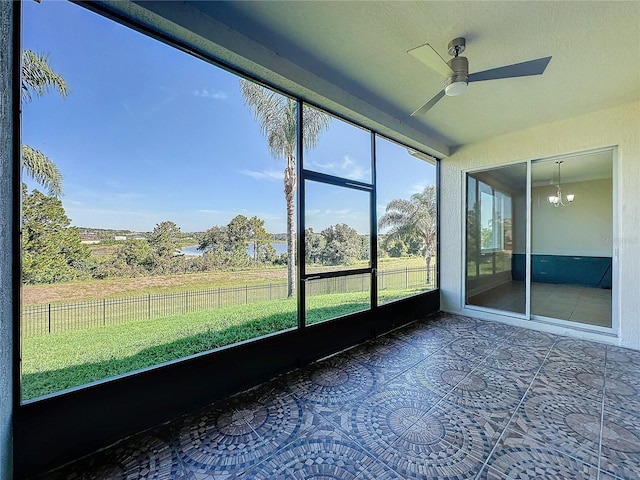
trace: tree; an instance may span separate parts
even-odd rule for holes
[[[281,158],[285,159],[284,180],[284,191],[286,203],[287,231],[288,287],[288,297],[294,296],[295,262],[294,250],[295,246],[295,219],[294,202],[297,185],[296,166],[297,102],[293,99],[244,79],[240,79],[240,88],[246,104],[254,112],[254,117],[260,124],[261,131],[266,138],[271,155],[276,159]],[[322,131],[328,128],[331,118],[326,114],[314,108],[304,108],[303,112],[304,118],[302,128],[303,146],[306,151],[315,146]]]
[[[427,272],[427,282],[429,283],[431,279],[430,271],[431,261],[436,252],[437,240],[437,202],[435,186],[427,186],[422,192],[411,195],[410,200],[402,199],[394,199],[387,205],[385,213],[380,219],[378,223],[380,230],[389,227],[385,240],[397,238],[401,239],[406,243],[418,240],[425,260]]]
[[[163,221],[155,226],[153,231],[148,236],[148,242],[152,250],[152,255],[149,256],[149,263],[154,266],[163,268],[167,266],[179,248],[179,243],[178,239],[181,234],[180,229],[173,221]]]
[[[21,102],[30,102],[34,96],[42,97],[50,91],[57,91],[61,97],[65,98],[68,94],[69,90],[65,80],[51,68],[48,62],[48,56],[24,49],[21,56]],[[58,197],[62,195],[62,175],[57,167],[48,157],[38,150],[26,145],[22,145],[21,157],[22,165],[30,176],[48,190],[49,194]]]
[[[325,247],[322,255],[324,264],[329,265],[350,265],[363,258],[361,239],[356,230],[346,224],[342,223],[325,228],[321,233],[325,240]]]
[[[133,267],[146,267],[149,262],[149,258],[152,252],[150,244],[144,240],[130,239],[127,240],[117,248],[114,254],[115,258],[123,262],[127,265]]]
[[[315,233],[312,228],[307,228],[305,231],[305,262],[308,264],[321,264],[323,260],[324,251],[326,247],[326,238],[321,234]]]
[[[79,278],[85,277],[90,269],[90,253],[87,247],[81,243],[78,227],[70,227],[70,221],[67,216],[60,200],[52,196],[47,196],[35,189],[30,194],[23,184],[22,271],[23,283],[51,283],[67,281]]]
[[[277,257],[275,249],[272,244],[272,236],[265,230],[264,225],[265,222],[256,216],[249,219],[250,233],[250,238],[253,248],[253,259],[254,263],[272,263]]]
[[[237,215],[224,227],[215,226],[209,229],[198,237],[198,249],[204,252],[206,256],[210,257],[210,262],[219,266],[244,267],[252,260],[247,251],[247,245],[253,246],[253,263],[260,263],[274,262],[277,258],[275,250],[271,244],[271,236],[264,228],[264,221],[255,216],[249,219],[243,215]]]

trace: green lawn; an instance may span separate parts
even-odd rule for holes
[[[132,321],[120,324],[52,334],[38,337],[24,338],[22,344],[22,399],[26,400],[94,381],[107,378],[271,333],[295,327],[297,320],[295,299],[285,299],[223,308],[155,319]],[[309,324],[367,309],[369,305],[368,293],[356,292],[314,296],[307,298],[307,320]],[[380,292],[380,301],[384,302],[421,292],[422,288]]]

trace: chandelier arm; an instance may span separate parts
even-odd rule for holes
[[[555,163],[557,163],[558,167],[558,182],[556,185],[557,191],[555,197],[549,195],[549,203],[556,208],[560,206],[567,207],[565,206],[570,206],[574,196],[571,194],[567,194],[567,204],[563,201],[561,189],[561,180],[560,165],[563,161],[559,161]]]

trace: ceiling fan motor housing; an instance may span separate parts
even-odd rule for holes
[[[454,74],[445,80],[445,94],[448,96],[455,96],[465,92],[468,82],[468,59],[465,57],[456,56],[448,61],[447,63],[454,73]]]

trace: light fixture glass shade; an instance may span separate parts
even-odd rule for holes
[[[572,202],[574,199],[574,194],[567,194],[566,197],[568,202]]]
[[[468,85],[466,81],[457,81],[451,83],[445,87],[445,94],[448,96],[455,96],[459,95],[463,93],[467,90]]]
[[[553,196],[549,196],[548,199],[549,203],[553,205],[557,205],[559,201],[558,197],[551,195]]]

